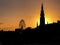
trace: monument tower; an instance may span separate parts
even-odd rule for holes
[[[44,27],[45,23],[45,19],[44,14],[43,4],[41,5],[41,9],[40,20],[40,26],[43,27]]]

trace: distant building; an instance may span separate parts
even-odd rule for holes
[[[44,12],[43,5],[42,3],[41,9],[40,20],[40,26],[44,27],[43,26],[45,25],[45,21]]]
[[[45,19],[44,12],[43,5],[42,3],[41,7],[40,20],[40,25],[38,27],[38,21],[37,24],[36,28],[33,29],[29,27],[29,28],[24,29],[22,28],[26,25],[25,24],[24,20],[21,20],[19,26],[21,28],[15,29],[15,31],[19,32],[23,32],[25,29],[26,31],[25,32],[59,32],[60,28],[60,21],[57,21],[57,23],[53,22],[55,23],[48,24],[48,21],[46,25],[45,23]],[[33,30],[34,31],[32,31],[32,30]]]

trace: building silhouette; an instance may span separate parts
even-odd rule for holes
[[[7,31],[9,32],[5,31],[0,31],[0,41],[4,43],[3,44],[9,45],[7,44],[11,43],[11,45],[16,44],[20,44],[18,45],[25,43],[49,43],[47,42],[52,43],[53,42],[54,43],[59,42],[60,44],[59,40],[60,42],[60,36],[59,38],[60,34],[60,21],[57,21],[57,23],[45,24],[45,19],[44,14],[43,3],[41,6],[40,20],[40,25],[38,27],[38,21],[36,27],[37,28],[33,28],[29,27],[25,29],[22,29],[25,27],[25,23],[24,20],[21,20],[19,24],[19,28],[16,28],[15,31]],[[20,26],[20,24],[21,24],[21,25]]]
[[[41,4],[41,8],[40,19],[40,25],[38,27],[38,21],[36,26],[37,27],[33,29],[29,28],[24,29],[26,33],[27,32],[32,32],[33,31],[34,32],[59,32],[59,30],[60,28],[57,27],[60,27],[60,22],[60,21],[56,21],[58,22],[56,23],[45,24],[45,17],[44,10],[43,3]],[[24,32],[22,30],[18,28],[19,29],[16,29],[14,30],[19,32],[20,31]],[[22,27],[21,26],[21,28],[22,28]],[[58,30],[57,31],[57,29],[58,29]],[[32,31],[31,31],[31,30],[32,30]]]
[[[45,24],[45,20],[44,13],[43,4],[41,5],[41,9],[40,20],[40,26],[42,26],[42,28]]]
[[[45,29],[45,18],[43,6],[43,2],[41,6],[41,8],[40,19],[40,25],[37,27],[39,32],[43,32]]]

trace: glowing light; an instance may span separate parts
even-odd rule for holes
[[[46,22],[45,20],[45,24],[48,24],[47,20]]]

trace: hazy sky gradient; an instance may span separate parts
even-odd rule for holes
[[[60,20],[60,0],[0,0],[0,23],[3,23],[1,24],[0,24],[0,28],[6,29],[10,30],[8,29],[13,29],[18,28],[19,24],[19,22],[22,18],[23,20],[24,18],[26,25],[27,28],[28,26],[33,28],[36,27],[37,20],[39,24],[40,15],[41,5],[42,1],[44,5],[45,17],[46,17],[46,21],[48,21],[48,23],[55,22],[58,20]]]

